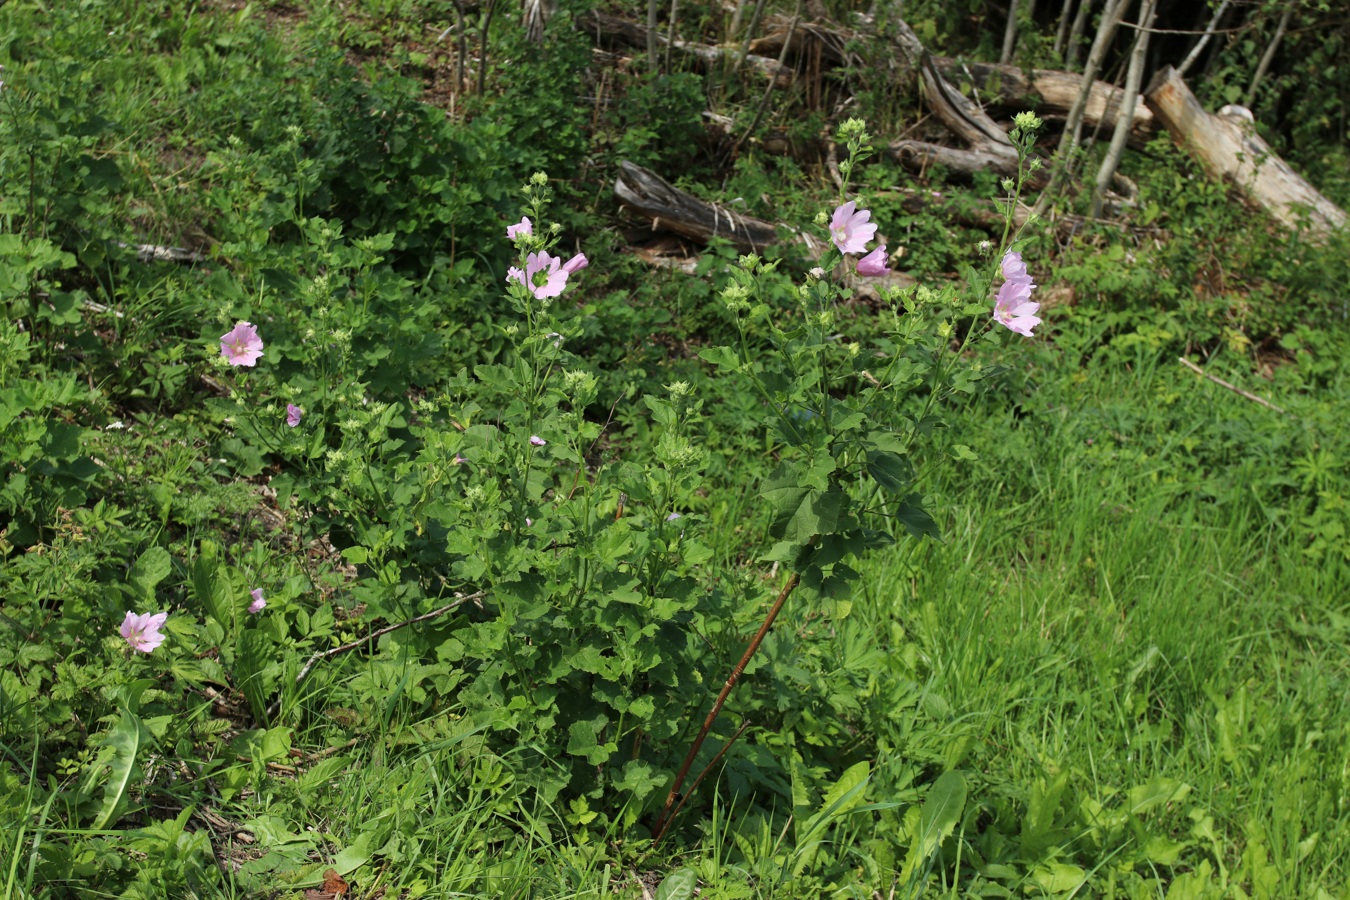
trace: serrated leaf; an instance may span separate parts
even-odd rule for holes
[[[901,878],[913,885],[920,876],[930,866],[941,844],[955,829],[966,801],[967,787],[964,777],[958,771],[948,771],[939,777],[930,788],[920,811],[919,821],[915,830]]]
[[[156,586],[169,575],[172,565],[170,554],[163,547],[151,546],[139,557],[129,573],[128,581],[136,587],[142,599],[153,599]]]
[[[220,547],[213,542],[204,540],[200,544],[198,554],[192,566],[192,582],[194,595],[207,615],[223,625],[229,625],[233,620],[226,602],[229,581],[224,562],[220,560]]]
[[[722,346],[702,350],[699,354],[700,358],[718,367],[719,371],[733,371],[739,368],[740,362],[738,355],[731,347]]]
[[[637,760],[630,760],[623,768],[620,776],[615,779],[614,787],[618,790],[631,792],[639,801],[650,795],[663,784],[664,779],[654,775],[653,767],[648,763]]]
[[[607,717],[601,715],[592,720],[573,722],[569,728],[569,738],[567,752],[572,755],[585,757],[590,764],[597,765],[607,761],[615,748],[613,744],[600,745],[596,737],[608,721]]]
[[[772,528],[773,534],[783,540],[804,544],[809,543],[814,536],[833,533],[837,529],[840,517],[847,506],[848,496],[837,484],[824,491],[792,485],[784,485],[780,487],[766,487],[761,493],[774,508],[776,513]]]
[[[822,841],[819,836],[831,819],[845,814],[862,801],[866,785],[870,779],[870,767],[865,760],[848,768],[826,793],[821,804],[822,808],[810,818],[798,838],[798,845],[795,852],[796,858],[793,867],[794,874],[799,874],[811,860]]]

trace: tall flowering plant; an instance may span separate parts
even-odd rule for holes
[[[773,309],[765,299],[762,277],[777,265],[745,255],[723,298],[741,333],[740,345],[703,351],[702,357],[727,375],[741,378],[760,398],[769,416],[781,463],[761,486],[759,495],[774,511],[773,544],[761,559],[787,571],[761,626],[721,688],[671,784],[666,801],[653,825],[659,841],[682,803],[689,770],[724,703],[789,597],[798,591],[812,598],[844,602],[856,574],[851,561],[902,536],[938,538],[939,528],[925,508],[915,475],[927,458],[933,429],[941,423],[944,400],[970,390],[989,368],[963,355],[965,344],[997,324],[1026,337],[1040,321],[1025,261],[1009,244],[1016,236],[1012,215],[1022,178],[1006,184],[1005,233],[997,256],[1005,282],[990,304],[993,273],[971,270],[964,293],[955,288],[881,292],[892,308],[891,327],[873,348],[854,343],[840,347],[834,337],[839,304],[849,295],[845,286],[827,273],[852,269],[866,278],[887,274],[885,242],[869,249],[880,230],[862,200],[845,194],[853,168],[872,152],[863,122],[851,119],[842,126],[840,138],[848,146],[838,206],[815,219],[830,241],[820,263],[796,289],[796,310]],[[1012,135],[1025,171],[1035,165],[1028,161],[1038,120],[1024,113]],[[752,323],[767,329],[774,353],[750,353],[747,332]]]

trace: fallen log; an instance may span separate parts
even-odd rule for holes
[[[620,174],[615,183],[615,193],[631,211],[651,219],[651,231],[663,229],[706,244],[714,236],[724,237],[742,250],[758,252],[777,240],[780,235],[794,235],[793,239],[804,245],[807,258],[818,259],[828,247],[828,243],[791,227],[732,212],[675,188],[654,173],[628,161],[622,161]],[[844,284],[854,290],[858,296],[871,300],[880,299],[880,290],[905,288],[917,283],[913,277],[905,273],[892,271],[879,278],[861,278],[847,266],[841,274]],[[637,251],[637,255],[650,266],[692,274],[698,262],[685,256],[671,256],[668,246]]]
[[[1067,71],[1036,69],[1028,73],[1018,66],[968,61],[935,55],[931,58],[937,70],[949,83],[969,83],[976,91],[981,105],[1011,111],[1031,110],[1045,118],[1059,118],[1067,115],[1081,89],[1081,75]],[[792,35],[788,56],[797,58],[814,52],[833,65],[857,64],[856,54],[850,55],[846,47],[858,34],[812,22]],[[1093,81],[1083,121],[1089,129],[1114,126],[1123,90],[1107,82]],[[1147,107],[1138,106],[1131,120],[1131,143],[1140,147],[1157,134],[1158,126]],[[750,51],[769,57],[778,57],[788,36],[787,23],[779,23],[774,31],[751,42]],[[922,48],[912,30],[900,37],[901,55],[910,67],[918,66]]]
[[[906,140],[895,141],[887,149],[888,154],[907,168],[923,171],[935,163],[968,176],[990,170],[1004,176],[1015,177],[1018,173],[1018,154],[1006,132],[974,102],[957,91],[942,75],[931,56],[925,52],[912,31],[901,20],[899,42],[907,56],[916,57],[927,100],[936,115],[949,130],[971,145],[967,150],[922,141]],[[1030,180],[1034,187],[1040,180],[1038,175]]]
[[[628,209],[641,216],[650,218],[652,231],[662,228],[705,243],[713,237],[723,237],[743,251],[758,251],[777,239],[777,230],[774,224],[757,218],[728,210],[724,207],[697,198],[674,187],[654,173],[625,160],[620,163],[621,172],[615,182],[614,192]]]
[[[975,62],[964,62],[944,57],[934,57],[934,63],[947,79],[958,82],[967,81],[980,92],[983,103],[1005,109],[1030,110],[1045,118],[1059,118],[1067,115],[1081,87],[1081,75],[1064,71],[1036,69],[1028,75],[1015,66]],[[1094,81],[1084,114],[1084,124],[1087,128],[1112,127],[1118,116],[1123,90],[1104,81]],[[1130,141],[1133,146],[1141,146],[1158,133],[1158,125],[1151,111],[1143,105],[1137,105],[1131,123]]]
[[[1285,227],[1295,228],[1305,224],[1311,234],[1322,240],[1346,225],[1346,213],[1320,193],[1277,155],[1255,131],[1249,115],[1214,115],[1207,112],[1173,68],[1169,65],[1156,75],[1145,93],[1146,102],[1177,144],[1192,154],[1211,177],[1231,182],[1250,201],[1266,210]]]
[[[629,211],[649,220],[648,232],[666,231],[705,244],[714,236],[724,237],[740,250],[757,252],[782,237],[803,242],[808,258],[819,258],[827,247],[826,243],[790,226],[734,212],[695,197],[674,187],[654,173],[628,161],[622,161],[614,192]],[[966,209],[945,209],[938,214],[954,223],[985,230],[993,236],[1001,236],[1004,221],[1002,214],[983,205]],[[894,188],[869,195],[897,202],[909,214],[933,213],[933,203],[942,199],[941,193],[913,189]],[[1062,239],[1081,232],[1088,222],[1083,216],[1059,215],[1050,226]],[[1019,227],[1028,221],[1032,208],[1019,203],[1014,212],[1014,224]],[[677,258],[671,246],[654,247],[644,257]],[[650,264],[670,268],[674,263],[657,263],[648,258]]]
[[[648,30],[644,24],[632,20],[593,11],[590,17],[579,17],[577,27],[635,49],[647,50]],[[740,58],[740,48],[731,46],[725,47],[680,40],[670,41],[658,30],[655,41],[659,47],[669,46],[676,51],[700,63],[705,68],[733,62]],[[780,64],[775,58],[769,58],[752,53],[747,55],[742,62],[745,67],[772,81],[775,87],[785,88],[791,85],[795,74],[791,68]]]

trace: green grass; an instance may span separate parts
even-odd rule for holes
[[[7,117],[0,146],[0,283],[7,285],[0,362],[0,897],[297,898],[333,866],[365,897],[636,898],[665,879],[659,899],[715,898],[927,896],[1339,897],[1350,879],[1350,441],[1343,426],[1350,385],[1343,321],[1319,304],[1344,264],[1334,248],[1302,247],[1259,297],[1295,298],[1258,322],[1299,322],[1246,356],[1247,296],[1189,297],[1191,235],[1223,233],[1234,254],[1285,255],[1214,186],[1189,186],[1167,155],[1142,190],[1195,201],[1166,223],[1176,236],[1129,266],[1126,245],[1078,243],[1069,252],[1081,304],[1054,314],[1034,343],[977,352],[1009,368],[957,405],[916,464],[944,536],[940,543],[906,539],[865,559],[849,595],[792,599],[732,698],[698,766],[746,723],[659,848],[649,830],[673,768],[785,574],[761,562],[771,515],[758,487],[782,450],[766,434],[761,399],[696,356],[727,337],[725,249],[708,254],[706,278],[656,277],[628,257],[603,184],[589,182],[609,152],[575,100],[591,50],[569,26],[547,59],[531,60],[515,21],[501,22],[489,95],[460,120],[419,102],[418,84],[346,67],[343,53],[420,35],[429,3],[369,1],[350,15],[266,3],[240,12],[110,0],[69,8],[12,0],[0,12]],[[426,449],[457,447],[463,422],[428,426],[462,395],[477,424],[505,420],[503,391],[482,385],[474,363],[502,360],[514,320],[499,291],[520,178],[545,165],[574,208],[554,207],[593,262],[565,314],[570,366],[594,365],[602,387],[588,418],[614,424],[587,461],[650,463],[662,431],[640,393],[686,379],[706,405],[690,436],[715,456],[678,498],[704,562],[690,567],[690,603],[662,623],[683,667],[632,678],[627,701],[679,680],[689,702],[646,731],[561,710],[490,709],[492,672],[617,634],[580,618],[603,592],[559,593],[546,615],[492,633],[496,600],[323,660],[297,685],[306,659],[445,601],[466,553],[446,550],[463,523],[433,511],[470,478]],[[704,165],[644,128],[657,99],[691,139],[702,132],[703,82],[686,72],[666,82],[633,81],[599,129],[658,163]],[[826,178],[745,155],[728,185],[808,221]],[[940,274],[969,262],[973,235],[880,205],[877,214],[911,241],[914,266]],[[246,315],[265,325],[271,363],[241,382],[213,362],[215,336]],[[115,628],[126,608],[173,610],[164,652],[129,658]],[[1197,377],[1174,361],[1190,339],[1213,354],[1206,367],[1289,410],[1284,416]],[[195,268],[133,262],[114,241],[187,244],[211,257]],[[618,573],[638,540],[683,526],[623,532],[586,563]],[[872,339],[878,319],[861,304],[838,311],[844,341]],[[580,670],[513,682],[544,694],[593,685]],[[303,400],[312,432],[266,430],[287,399]],[[249,619],[231,602],[266,584],[268,616]],[[878,162],[866,176],[879,189],[907,177]],[[765,299],[790,306],[786,280]],[[624,735],[611,763],[599,743]]]
[[[975,797],[1010,847],[980,837],[976,850],[1012,861],[1022,873],[1061,858],[1092,872],[1090,892],[1147,883],[1156,864],[1177,875],[1208,863],[1214,884],[1259,893],[1261,879],[1276,878],[1280,895],[1309,896],[1342,890],[1347,881],[1346,737],[1350,734],[1350,653],[1346,653],[1348,567],[1339,555],[1318,561],[1304,552],[1306,539],[1267,519],[1255,497],[1216,503],[1195,496],[1188,480],[1157,477],[1189,468],[1165,422],[1142,414],[1138,400],[1164,384],[1186,395],[1170,418],[1205,430],[1226,419],[1262,417],[1270,430],[1300,426],[1176,370],[1134,374],[1098,365],[1079,380],[1073,371],[1040,370],[1046,384],[1027,401],[1046,413],[994,423],[968,418],[981,459],[937,487],[946,513],[944,545],[925,548],[913,561],[876,561],[865,573],[879,628],[892,617],[903,625],[903,638],[890,652],[913,662],[906,668],[977,741],[967,765],[984,776]],[[1098,441],[1146,446],[1148,461],[1107,466],[1082,437],[1087,422],[1134,412],[1144,428]],[[1176,792],[1186,793],[1135,817],[1128,810],[1150,786]],[[1034,829],[1028,807],[1039,784],[1052,785],[1065,776],[1058,803],[1043,802]],[[1234,465],[1259,466],[1270,461],[1247,457]]]

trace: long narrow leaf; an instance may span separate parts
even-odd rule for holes
[[[148,735],[141,718],[123,709],[122,718],[109,734],[108,745],[114,749],[107,783],[105,784],[103,802],[92,826],[96,830],[104,829],[116,820],[137,769],[137,757]]]

